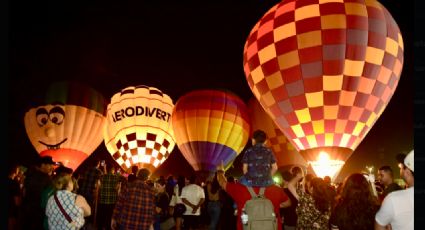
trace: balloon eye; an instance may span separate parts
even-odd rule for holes
[[[52,113],[49,116],[49,120],[50,118],[51,122],[58,125],[62,123],[64,118],[64,115],[60,113]]]
[[[37,114],[36,120],[37,118],[37,122],[39,126],[44,126],[48,121],[48,115],[46,114],[39,114],[38,116]]]

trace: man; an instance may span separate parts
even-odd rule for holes
[[[381,201],[391,192],[398,190],[402,189],[401,188],[398,184],[394,182],[393,177],[393,172],[390,166],[382,166],[378,171],[378,179],[380,182],[384,187],[384,189],[380,198]]]
[[[79,190],[78,193],[82,195],[86,200],[90,207],[93,213],[94,214],[86,218],[86,225],[90,225],[95,224],[97,213],[97,202],[96,204],[98,192],[100,185],[100,180],[102,175],[106,173],[106,168],[103,161],[97,161],[94,166],[86,171],[82,176],[80,180]]]
[[[297,219],[296,208],[298,204],[298,200],[294,197],[287,187],[287,186],[290,180],[291,181],[294,176],[295,175],[292,175],[290,171],[287,170],[282,173],[282,177],[284,182],[284,191],[287,195],[291,202],[291,206],[284,208],[281,209],[281,215],[283,218],[284,229],[287,230],[295,230],[296,228]]]
[[[42,194],[43,190],[49,186],[51,182],[51,176],[53,172],[53,167],[56,163],[53,161],[51,156],[43,156],[38,159],[36,166],[28,171],[24,182],[23,197],[23,220],[22,224],[24,229],[43,229],[43,222],[45,210],[44,211],[41,205],[43,203],[41,202]]]
[[[150,174],[149,169],[143,168],[138,171],[136,179],[131,185],[125,187],[119,196],[112,215],[111,224],[111,229],[126,230],[138,229],[143,230],[153,229],[153,225],[155,218],[155,195],[153,189],[145,183]]]
[[[182,200],[186,207],[186,211],[183,215],[184,222],[183,229],[189,229],[193,228],[194,229],[198,228],[200,219],[201,211],[201,206],[205,200],[205,194],[203,188],[196,184],[197,177],[194,175],[192,175],[189,180],[189,184],[183,187],[181,196]]]
[[[243,175],[240,179],[240,183],[249,186],[268,186],[274,184],[272,177],[276,172],[278,167],[276,161],[275,157],[271,149],[266,147],[265,145],[267,138],[266,133],[261,130],[257,130],[253,133],[252,144],[253,146],[247,149],[244,154],[242,159],[243,167]]]
[[[224,169],[217,170],[217,178],[220,185],[234,200],[236,202],[238,211],[237,226],[237,230],[242,230],[243,228],[241,220],[241,216],[242,210],[246,202],[252,198],[246,186],[238,182],[236,183],[228,183],[224,174]],[[282,226],[279,209],[288,207],[292,204],[288,197],[281,188],[275,185],[271,185],[266,187],[264,195],[271,201],[274,207],[274,212],[276,215],[278,226],[278,230],[282,230]],[[255,193],[259,194],[260,187],[253,187]]]
[[[123,176],[115,173],[115,169],[112,165],[108,165],[107,168],[108,173],[101,177],[99,197],[99,205],[97,219],[98,230],[106,229],[110,229],[110,224],[113,210],[118,197],[119,186],[122,182],[126,180]]]
[[[405,230],[410,229],[414,230],[414,152],[413,150],[406,156],[403,154],[399,154],[397,158],[399,162],[400,174],[407,186],[407,189],[395,191],[387,195],[384,200],[380,208],[375,217],[375,230],[386,230],[388,225],[391,225],[392,230],[397,230],[401,229]]]

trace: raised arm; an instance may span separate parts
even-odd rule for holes
[[[272,166],[271,171],[271,176],[272,176],[277,172],[278,168],[277,163],[274,163],[270,166]]]
[[[288,185],[288,189],[293,195],[298,201],[299,199],[299,195],[296,190],[296,185],[301,178],[302,178],[302,174],[297,174],[296,176],[289,181]]]
[[[217,173],[217,179],[220,186],[224,191],[226,188],[227,182],[227,178],[226,180],[225,174],[223,170],[218,170]]]

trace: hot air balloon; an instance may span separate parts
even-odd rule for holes
[[[54,161],[63,163],[66,166],[75,170],[99,145],[102,141],[102,130],[105,123],[105,116],[106,102],[101,94],[88,86],[74,82],[58,82],[50,85],[48,89],[41,105],[29,109],[26,113],[24,119],[26,132],[32,144],[41,156],[51,156]]]
[[[398,26],[388,11],[376,0],[352,1],[344,0],[294,1],[281,1],[269,10],[253,28],[246,42],[244,50],[244,69],[248,83],[253,93],[266,111],[298,151],[309,161],[314,161],[319,154],[329,154],[330,159],[336,160],[335,165],[347,160],[366,135],[382,113],[389,102],[398,84],[403,64],[403,41]]]
[[[136,165],[140,168],[144,167],[154,172],[158,166],[164,162],[172,151],[175,145],[174,136],[171,123],[171,114],[174,106],[171,98],[156,88],[142,85],[137,86],[130,86],[113,95],[110,103],[107,108],[107,122],[104,129],[104,141],[108,151],[112,156],[114,160],[126,170],[129,170],[131,166]]]
[[[257,100],[256,98],[251,98],[248,102],[248,110],[250,115],[251,121],[251,131],[259,130],[263,130],[267,135],[267,139],[266,146],[271,148],[276,158],[278,169],[281,172],[288,170],[293,166],[299,166],[303,168],[307,167],[307,162],[303,158],[276,125],[274,122],[264,110]]]
[[[192,91],[181,97],[176,103],[172,117],[174,130],[178,147],[187,161],[198,174],[202,177],[206,177],[216,170],[217,166],[222,165],[229,167],[238,154],[242,151],[248,140],[250,130],[249,117],[246,105],[240,98],[232,93],[221,90],[212,90],[206,89]]]

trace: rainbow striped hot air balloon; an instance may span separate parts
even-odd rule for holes
[[[250,129],[249,118],[246,105],[240,98],[233,94],[225,91],[217,90],[195,90],[181,97],[176,104],[172,115],[173,127],[178,147],[186,159],[195,171],[214,172],[217,166],[222,163],[228,167],[242,150],[248,141]]]
[[[259,130],[263,130],[267,135],[267,139],[266,146],[271,148],[276,158],[278,168],[280,172],[282,172],[289,169],[293,166],[299,166],[303,168],[307,167],[307,163],[291,143],[280,130],[258,102],[256,98],[251,98],[248,102],[248,110],[250,115],[251,121],[251,131]]]
[[[104,131],[104,139],[107,149],[117,163],[127,170],[134,165],[147,168],[154,172],[168,157],[175,145],[174,136],[171,124],[171,114],[174,106],[171,98],[156,88],[142,85],[128,87],[115,94],[112,98],[107,110],[107,121]]]
[[[372,0],[349,1],[345,0],[319,0],[315,1],[287,0],[279,3],[270,9],[253,28],[246,42],[244,52],[244,69],[249,86],[265,110],[294,146],[309,161],[315,160],[319,153],[327,152],[334,160],[346,161],[364,138],[386,107],[395,91],[399,80],[403,64],[403,41],[398,26],[390,14],[379,2]]]
[[[32,144],[41,156],[52,156],[53,160],[57,162],[61,162],[66,166],[75,170],[99,145],[102,141],[102,130],[106,120],[104,115],[106,108],[106,101],[100,93],[85,85],[74,82],[58,82],[50,85],[46,93],[43,103],[39,106],[29,109],[26,113],[24,119],[26,132]]]

